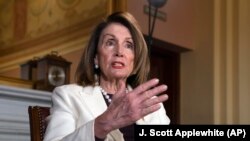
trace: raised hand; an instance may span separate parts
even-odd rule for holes
[[[105,137],[107,133],[115,129],[118,129],[134,123],[145,116],[156,111],[160,108],[160,103],[166,101],[168,98],[167,94],[161,94],[168,89],[166,85],[162,85],[156,86],[160,83],[158,79],[152,79],[140,85],[131,91],[130,90],[127,94],[126,91],[125,84],[123,81],[119,81],[117,93],[113,95],[112,101],[108,108],[103,114],[96,118],[95,122],[95,126],[99,131],[98,130],[97,132],[95,128],[95,134],[99,137]],[[100,127],[98,126],[102,126],[102,130]]]

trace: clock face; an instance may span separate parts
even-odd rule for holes
[[[49,83],[54,86],[59,86],[64,84],[65,82],[65,71],[62,67],[58,66],[50,66],[48,73],[49,73],[48,76]]]

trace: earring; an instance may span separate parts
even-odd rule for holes
[[[95,72],[94,76],[95,84],[97,87],[99,84],[99,79],[97,74]],[[99,67],[97,64],[94,64],[94,68],[97,70]]]
[[[96,69],[100,68],[99,67],[96,63],[94,67],[96,68],[94,69]]]
[[[95,84],[95,86],[99,86],[99,79],[97,74],[94,74]]]

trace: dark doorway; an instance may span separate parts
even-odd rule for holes
[[[179,110],[180,104],[180,53],[187,50],[175,45],[157,40],[155,38],[152,46],[150,50],[151,70],[150,76],[151,78],[156,77],[160,79],[160,83],[165,83],[168,87],[167,94],[169,95],[169,99],[165,102],[163,103],[169,117],[171,121],[171,124],[179,124],[180,118],[180,108]]]

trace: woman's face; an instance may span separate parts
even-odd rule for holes
[[[117,23],[112,23],[109,25],[102,31],[98,44],[97,54],[95,58],[95,64],[98,64],[101,70],[101,77],[107,80],[117,79],[121,79],[126,78],[130,75],[133,70],[134,64],[134,45],[131,34],[127,28],[121,24]]]

